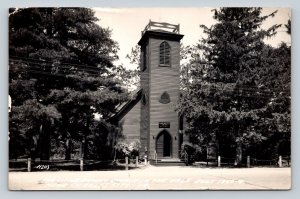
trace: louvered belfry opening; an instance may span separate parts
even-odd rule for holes
[[[161,43],[160,46],[160,65],[166,66],[170,66],[170,55],[171,57],[170,50],[170,45],[165,41]]]

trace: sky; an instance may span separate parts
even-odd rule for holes
[[[112,31],[112,39],[118,42],[120,50],[118,51],[119,59],[115,64],[122,64],[127,68],[133,69],[137,66],[131,64],[127,58],[126,60],[126,55],[130,54],[131,50],[137,43],[141,37],[141,32],[149,22],[149,20],[159,22],[165,22],[173,24],[180,24],[180,34],[184,35],[182,41],[183,45],[195,45],[201,37],[205,37],[199,25],[202,24],[208,26],[208,27],[217,22],[212,18],[213,14],[211,10],[216,9],[211,7],[200,7],[198,8],[93,8],[95,11],[95,16],[100,20],[96,23],[105,28],[109,27]],[[278,9],[278,13],[273,18],[269,18],[263,23],[262,28],[268,28],[275,24],[282,24],[286,24],[289,18],[291,18],[291,11],[287,8],[264,8],[262,12],[263,15],[269,14]],[[267,43],[275,47],[279,45],[282,42],[291,43],[291,37],[285,32],[286,30],[283,25],[278,31],[277,35],[265,41]]]

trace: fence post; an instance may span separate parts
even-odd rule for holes
[[[136,165],[134,166],[138,167],[138,156],[136,156]]]
[[[221,156],[218,156],[218,167],[222,166],[221,165]]]
[[[125,160],[125,170],[128,170],[128,157],[126,155]]]
[[[250,156],[247,156],[247,167],[250,168]]]
[[[83,151],[82,146],[82,142],[80,142],[79,155],[80,158],[84,157],[83,156],[83,152],[82,149]]]
[[[279,156],[279,160],[278,163],[279,167],[282,167],[282,156]]]
[[[28,172],[31,172],[31,158],[28,158],[27,163],[27,168]]]
[[[80,171],[83,171],[84,170],[83,165],[83,158],[81,158],[80,161]]]
[[[185,150],[184,154],[186,166],[188,166],[189,162],[188,161],[188,155],[186,151]]]

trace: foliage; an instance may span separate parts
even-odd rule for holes
[[[135,66],[135,69],[131,70],[122,69],[121,71],[123,75],[119,75],[125,80],[125,84],[129,85],[132,87],[139,88],[140,86],[140,68],[141,64],[140,59],[141,53],[141,49],[139,45],[137,45],[131,49],[131,53],[126,55],[126,58],[129,59],[131,65]]]
[[[139,71],[141,63],[140,55],[141,57],[141,49],[139,45],[137,45],[131,49],[131,53],[126,55],[126,58],[130,60],[130,63],[136,65],[136,67]]]
[[[207,36],[201,39],[197,45],[191,49],[191,59],[189,63],[182,65],[181,80],[181,97],[178,110],[185,116],[188,124],[187,132],[190,136],[193,143],[206,148],[212,142],[217,142],[219,154],[225,156],[234,154],[232,148],[236,149],[236,163],[240,165],[242,158],[242,152],[247,150],[251,147],[261,145],[267,138],[271,140],[272,134],[281,132],[290,133],[290,91],[290,48],[284,44],[277,48],[265,45],[262,39],[274,36],[279,25],[276,24],[266,30],[261,29],[261,24],[269,17],[273,17],[276,12],[261,17],[261,8],[222,8],[214,11],[214,18],[218,22],[210,27],[202,25],[203,31]],[[264,146],[266,151],[268,146]]]
[[[96,151],[107,150],[109,135],[108,131],[115,128],[105,121],[115,112],[116,106],[127,99],[127,91],[120,86],[120,82],[111,71],[115,68],[113,61],[118,58],[116,54],[118,47],[117,43],[111,39],[111,31],[96,24],[97,18],[95,18],[93,10],[85,8],[24,8],[20,9],[11,9],[9,17],[9,56],[10,60],[9,83],[9,93],[12,99],[12,110],[10,118],[10,134],[16,138],[20,136],[29,141],[32,136],[31,129],[38,137],[38,143],[34,146],[27,141],[26,147],[39,151],[41,159],[49,159],[50,139],[57,139],[64,143],[66,160],[71,157],[70,142],[83,142],[82,150],[85,157],[94,158],[103,158],[108,156],[103,153],[96,155]],[[12,143],[21,141],[10,138],[10,148],[14,148]],[[91,143],[97,143],[97,149],[91,148]],[[45,111],[42,118],[38,115],[41,110]],[[21,120],[27,114],[30,121]],[[99,120],[95,122],[95,115],[99,116]],[[32,100],[35,104],[27,104]],[[55,121],[54,125],[50,121]]]
[[[122,87],[131,92],[135,90],[140,87],[140,78],[139,69],[130,69],[126,68],[122,65],[120,65],[116,67],[112,70],[112,72],[117,80],[120,82],[121,82]]]
[[[45,140],[41,138],[48,136],[49,131],[55,131],[54,127],[58,122],[61,117],[61,115],[53,105],[46,106],[34,100],[26,100],[22,106],[18,106],[13,108],[10,116],[11,116],[9,121],[10,125],[10,148],[9,158],[16,158],[19,156],[26,155],[34,157],[38,155],[39,151],[37,151],[38,144],[43,143]]]
[[[291,34],[291,19],[289,19],[287,23],[286,25],[285,23],[286,30],[287,28],[287,33],[290,34]]]
[[[139,151],[141,146],[139,140],[135,140],[129,143],[130,142],[126,141],[122,140],[124,141],[119,141],[115,147],[118,152],[119,152],[120,156],[121,157],[125,157],[125,156],[134,158],[134,157],[139,155]]]

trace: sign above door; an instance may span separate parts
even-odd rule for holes
[[[170,128],[170,122],[159,122],[159,128]]]

